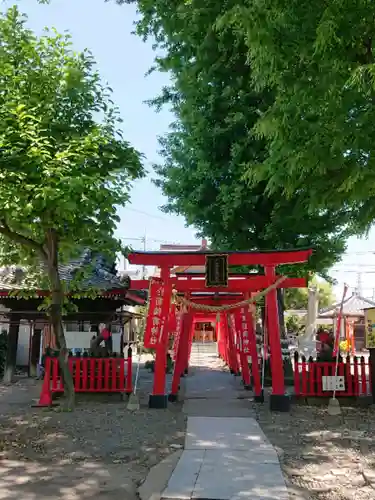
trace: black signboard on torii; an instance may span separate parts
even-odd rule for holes
[[[228,287],[228,255],[224,254],[212,254],[210,255],[206,255],[205,270],[205,275],[206,287]]]

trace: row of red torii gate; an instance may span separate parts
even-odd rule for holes
[[[277,288],[300,288],[308,286],[306,278],[287,278],[276,274],[276,266],[305,263],[313,253],[310,248],[284,251],[215,253],[206,251],[190,252],[134,252],[129,255],[129,263],[137,265],[160,267],[160,277],[149,280],[132,280],[132,289],[149,289],[149,304],[145,329],[144,346],[156,350],[153,390],[149,397],[149,408],[166,408],[169,401],[177,401],[181,377],[187,372],[188,368],[195,322],[215,322],[218,345],[233,372],[241,373],[245,388],[253,388],[255,401],[263,401],[254,323],[254,304],[263,294],[265,298],[267,340],[269,349],[272,379],[272,389],[270,397],[270,408],[274,411],[289,411],[291,399],[285,390],[283,363],[281,347],[277,293]],[[173,335],[174,366],[171,393],[166,395],[166,355]],[[230,273],[229,269],[234,266],[262,266],[265,273]],[[190,274],[172,272],[176,266],[199,266],[205,272]],[[251,356],[251,370],[247,361]]]

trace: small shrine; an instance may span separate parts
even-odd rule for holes
[[[341,329],[340,336],[341,340],[347,340],[351,351],[360,352],[365,348],[365,327],[364,310],[375,306],[375,302],[369,299],[363,297],[356,292],[353,292],[351,296],[344,300],[343,307],[343,318],[341,324]],[[331,319],[333,331],[336,331],[337,320],[340,307],[339,303],[321,310],[318,315],[318,319]]]
[[[90,342],[102,323],[106,324],[112,333],[115,351],[121,353],[126,343],[135,340],[135,322],[140,315],[134,311],[134,306],[143,306],[147,299],[147,291],[131,290],[131,281],[128,276],[118,277],[114,263],[87,250],[78,258],[60,266],[60,275],[69,290],[69,285],[83,269],[90,269],[80,285],[80,293],[69,301],[76,307],[64,316],[65,335],[68,349],[74,352],[83,352],[90,349]],[[26,367],[29,375],[35,375],[37,365],[44,351],[54,345],[54,337],[50,330],[49,322],[45,312],[39,309],[49,291],[38,289],[38,284],[31,281],[26,268],[12,266],[0,268],[0,301],[1,329],[8,332],[7,362],[4,377],[11,380],[16,364]],[[95,294],[89,292],[95,289]]]

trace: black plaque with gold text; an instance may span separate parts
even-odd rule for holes
[[[211,255],[206,255],[206,287],[228,287],[228,256],[225,254],[213,254]]]

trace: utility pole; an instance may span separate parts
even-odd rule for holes
[[[363,296],[362,295],[362,274],[363,273],[359,272],[357,274],[357,285],[356,289],[357,295]]]

